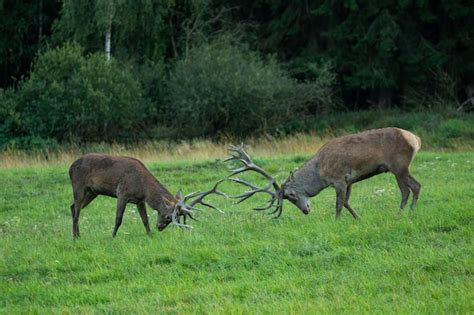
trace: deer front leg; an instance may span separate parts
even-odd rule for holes
[[[73,223],[73,238],[78,238],[80,237],[79,226],[79,218],[81,209],[85,207],[98,196],[96,194],[89,191],[79,191],[81,192],[76,192],[74,195],[74,202],[71,206],[71,211]]]
[[[340,217],[342,208],[345,202],[346,198],[347,185],[344,183],[343,185],[342,183],[334,186],[336,190],[336,219],[339,219]]]
[[[137,208],[140,215],[142,221],[146,230],[147,234],[151,235],[151,230],[150,230],[148,218],[146,210],[146,206],[144,202],[140,202],[137,204]]]
[[[117,203],[116,216],[115,225],[112,236],[115,237],[120,226],[122,222],[123,215],[126,207],[127,201],[126,199],[122,197],[118,197]]]
[[[359,215],[357,213],[349,204],[350,195],[351,195],[352,186],[350,183],[347,187],[345,200],[344,205],[345,208],[350,212],[354,219],[358,219],[359,217]]]

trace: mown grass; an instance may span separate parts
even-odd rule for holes
[[[411,173],[424,185],[418,207],[414,212],[398,213],[399,192],[393,177],[386,173],[353,186],[352,204],[363,218],[355,222],[346,211],[339,222],[335,222],[335,193],[330,187],[312,200],[313,212],[306,217],[287,202],[281,219],[276,220],[250,209],[261,201],[256,199],[240,205],[234,205],[228,200],[212,198],[214,204],[225,210],[224,216],[207,209],[199,213],[200,222],[193,222],[194,229],[190,232],[171,227],[159,234],[155,228],[152,238],[147,236],[134,206],[128,206],[121,229],[114,240],[111,236],[115,213],[115,198],[99,197],[83,211],[81,217],[81,239],[72,241],[70,211],[71,191],[66,165],[7,168],[0,168],[0,313],[89,313],[96,312],[119,313],[273,313],[347,313],[364,312],[383,313],[474,313],[474,266],[473,243],[474,214],[472,181],[474,168],[473,153],[437,153],[421,152],[415,160]],[[147,163],[154,174],[174,193],[180,187],[186,192],[208,189],[213,182],[227,174],[227,167],[217,160],[197,161],[155,162]],[[302,163],[309,155],[284,155],[275,157],[256,157],[256,161],[282,180],[290,170]],[[228,185],[222,188],[230,193],[238,193],[238,187]],[[153,224],[157,217],[149,211]]]

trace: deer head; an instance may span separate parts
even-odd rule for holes
[[[230,197],[239,199],[238,204],[258,193],[263,193],[268,194],[270,198],[265,206],[254,208],[254,210],[260,211],[267,210],[274,207],[275,209],[269,214],[275,214],[275,219],[281,216],[283,208],[283,199],[287,199],[298,207],[304,214],[308,214],[310,212],[309,203],[309,197],[303,192],[299,192],[294,186],[294,176],[292,171],[281,187],[270,174],[254,163],[249,155],[245,151],[243,146],[235,146],[231,145],[229,149],[230,157],[224,161],[238,161],[242,163],[242,167],[232,170],[229,179],[234,182],[250,188],[250,190],[239,195]],[[262,175],[268,180],[268,186],[261,188],[256,186],[240,178],[233,178],[233,176],[247,171],[253,171]]]
[[[211,194],[216,194],[227,198],[227,195],[217,189],[220,183],[221,183],[226,179],[220,179],[210,190],[203,192],[194,192],[183,196],[181,189],[175,196],[175,200],[171,200],[165,199],[166,203],[168,204],[167,211],[163,211],[163,213],[158,215],[157,227],[159,231],[162,231],[171,223],[182,228],[192,229],[192,226],[186,224],[187,217],[193,220],[200,221],[193,217],[193,212],[200,209],[195,208],[195,205],[199,204],[213,209],[221,213],[225,213],[223,211],[207,202],[203,201],[205,197]],[[181,223],[181,218],[183,218],[183,223]]]

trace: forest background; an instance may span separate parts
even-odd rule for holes
[[[263,135],[281,136],[304,132],[335,134],[391,125],[410,129],[422,135],[431,135],[435,147],[450,147],[460,139],[471,141],[474,136],[472,112],[474,101],[474,6],[467,1],[384,0],[380,1],[330,0],[307,1],[231,0],[161,1],[145,0],[23,1],[1,0],[0,8],[0,150],[55,148],[73,143],[136,143],[150,140],[239,139]]]

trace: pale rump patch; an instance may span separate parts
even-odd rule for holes
[[[408,131],[401,129],[399,129],[400,132],[403,137],[407,142],[414,150],[414,154],[418,152],[421,147],[421,139],[412,133]]]

